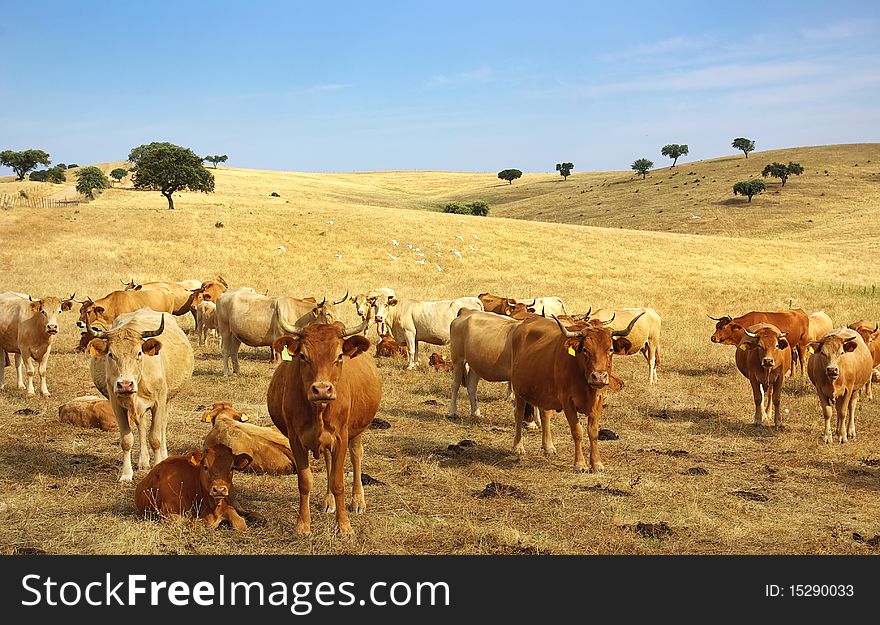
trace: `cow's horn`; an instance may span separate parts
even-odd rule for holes
[[[873,329],[872,333],[876,333],[880,327],[880,323],[876,323],[875,326],[874,331]]]
[[[642,317],[646,312],[642,312],[630,321],[630,322],[625,330],[617,331],[612,331],[612,337],[623,337],[628,335],[631,331],[638,319]]]
[[[347,290],[345,294],[340,300],[336,301],[333,302],[334,305],[345,303],[349,296],[349,291]]]
[[[567,330],[561,321],[555,315],[551,315],[554,320],[555,320],[561,331],[566,338],[573,338],[581,336],[579,332],[574,332]]]
[[[65,300],[63,301],[77,301],[73,298],[75,298],[76,292],[75,292],[72,294]]]
[[[536,298],[533,298],[533,300],[531,304],[527,304],[527,306],[535,306],[536,304]]]
[[[758,336],[756,333],[753,333],[748,330],[749,329],[744,329],[745,334],[750,337],[754,338]]]
[[[326,302],[326,297],[322,297],[322,299],[316,306],[316,308],[320,308],[324,306]]]
[[[715,321],[721,321],[726,318],[724,317],[720,317],[716,318],[711,316],[712,315],[707,315],[709,318]]]
[[[349,326],[344,328],[341,333],[341,338],[346,338],[350,336],[364,332],[367,328],[369,324],[370,320],[370,311],[373,309],[369,309],[367,314],[362,323],[357,326]]]
[[[163,333],[164,327],[164,314],[162,314],[160,324],[157,330],[147,331],[143,331],[141,334],[141,338],[144,339],[155,337]]]
[[[614,320],[616,316],[616,312],[614,313],[613,313],[611,318],[608,321],[602,322],[602,325],[610,325]]]
[[[783,338],[787,336],[788,332],[781,332],[779,336],[779,338]]]
[[[107,332],[96,326],[91,326],[86,328],[87,333],[91,335],[93,338],[106,339],[107,337]]]

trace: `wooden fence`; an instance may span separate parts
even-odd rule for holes
[[[47,208],[60,208],[79,205],[86,202],[82,199],[65,199],[35,198],[25,197],[18,194],[4,194],[0,194],[0,208],[5,209],[16,207]]]

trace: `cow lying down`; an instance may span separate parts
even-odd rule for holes
[[[216,528],[223,520],[228,521],[235,530],[242,531],[248,527],[244,518],[250,515],[239,508],[233,496],[232,487],[233,470],[245,469],[252,462],[248,454],[233,454],[231,449],[224,445],[214,445],[203,450],[191,451],[183,455],[171,456],[155,465],[135,489],[135,504],[138,512],[145,516],[156,514],[163,518],[191,515],[203,519],[210,528]]]
[[[118,423],[110,402],[102,396],[81,396],[59,406],[58,411],[59,421],[86,428],[98,428],[104,431],[119,431]]]
[[[249,418],[245,413],[235,410],[229,402],[214,402],[213,409],[202,414],[202,420],[213,425],[204,440],[203,446],[207,448],[216,444],[228,445],[233,454],[248,454],[252,459],[246,470],[256,473],[275,474],[292,474],[295,470],[289,439],[273,426],[261,426],[247,422]]]

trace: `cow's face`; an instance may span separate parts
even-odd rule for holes
[[[214,424],[216,420],[220,415],[224,415],[234,420],[241,422],[247,422],[249,419],[246,413],[234,409],[231,403],[227,402],[215,402],[211,410],[204,412],[201,418],[202,421]]]
[[[786,333],[780,332],[776,327],[769,324],[763,324],[756,331],[746,330],[738,346],[741,350],[754,352],[761,367],[768,372],[783,360],[783,351],[791,348],[785,337]]]
[[[523,320],[537,315],[535,308],[527,306],[526,304],[520,303],[511,304],[509,302],[506,306],[504,314],[516,320]]]
[[[612,383],[616,378],[611,372],[612,366],[612,357],[615,347],[611,329],[597,324],[589,323],[581,325],[579,336],[566,339],[564,345],[565,352],[570,357],[575,358],[583,372],[586,381],[589,386],[596,389],[602,389]]]
[[[86,299],[81,305],[79,313],[79,319],[76,324],[80,329],[88,330],[99,323],[106,324],[105,307],[97,305],[90,299]]]
[[[488,293],[483,293],[477,296],[482,303],[485,311],[500,314],[510,314],[505,312],[506,308],[517,303],[513,300]]]
[[[129,398],[137,393],[139,383],[142,378],[145,359],[158,355],[162,345],[160,340],[152,337],[144,339],[140,332],[126,328],[121,328],[114,331],[103,333],[104,337],[92,339],[87,348],[89,355],[96,358],[105,357],[105,363],[108,386],[111,391],[121,398]]]
[[[863,320],[861,320],[847,326],[860,334],[866,344],[870,345],[871,342],[880,339],[880,324],[871,323]]]
[[[816,358],[818,363],[816,367],[832,382],[840,376],[840,360],[843,355],[855,351],[858,347],[859,337],[847,338],[837,335],[829,335],[820,340],[809,343],[808,350],[811,354],[811,370],[813,366],[812,362]]]
[[[226,499],[230,494],[232,486],[233,470],[241,470],[247,467],[252,461],[252,457],[245,453],[234,455],[228,446],[220,444],[215,444],[201,451],[190,452],[185,456],[191,465],[198,468],[200,484],[203,492],[216,500]]]
[[[385,294],[372,295],[367,299],[374,311],[374,319],[381,329],[387,331],[387,320],[394,315],[394,308],[398,303],[397,296]]]
[[[336,388],[344,360],[356,357],[368,349],[371,343],[365,336],[356,335],[343,338],[344,325],[339,322],[329,324],[315,324],[304,327],[298,336],[285,335],[273,342],[273,349],[285,359],[284,351],[297,362],[297,370],[304,395],[315,407],[324,407],[330,402],[336,399],[337,393]]]
[[[734,322],[731,317],[726,316],[721,318],[717,321],[715,331],[710,338],[713,343],[731,345],[737,345],[741,340],[744,334],[744,328],[738,323]]]
[[[72,302],[68,299],[63,302],[58,298],[54,297],[47,297],[40,300],[34,300],[30,302],[30,310],[33,315],[39,315],[41,324],[44,324],[45,333],[51,336],[57,334],[58,330],[58,316],[61,312],[71,310],[72,306]]]

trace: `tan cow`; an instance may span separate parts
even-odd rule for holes
[[[823,311],[818,311],[808,315],[808,337],[809,341],[815,341],[820,339],[828,333],[832,331],[834,327],[832,319]]]
[[[131,481],[133,477],[131,458],[133,439],[129,419],[139,429],[140,441],[138,469],[143,470],[150,466],[150,455],[147,444],[146,411],[152,414],[149,439],[155,464],[167,457],[167,415],[169,401],[192,376],[194,364],[193,352],[188,339],[171,315],[147,309],[140,310],[118,316],[108,331],[95,331],[96,337],[89,343],[87,351],[92,358],[90,366],[93,381],[100,392],[111,401],[120,431],[120,443],[123,454],[123,464],[119,481]]]
[[[247,469],[256,473],[273,474],[290,474],[294,472],[293,456],[288,438],[274,426],[266,427],[249,423],[247,414],[234,409],[229,402],[215,402],[211,410],[204,413],[201,420],[212,424],[212,428],[205,437],[203,444],[205,448],[218,444],[226,445],[236,454],[246,453],[253,459]]]
[[[338,317],[334,305],[344,300],[332,304],[324,300],[317,303],[312,299],[298,299],[290,297],[270,297],[258,294],[248,288],[228,289],[218,298],[216,312],[217,322],[220,334],[224,377],[229,375],[229,361],[231,357],[233,373],[240,373],[238,353],[242,343],[251,347],[271,346],[276,339],[313,323],[331,323]]]
[[[227,282],[221,277],[204,281],[200,287],[192,292],[194,295],[191,306],[195,309],[201,301],[209,301],[215,303],[221,294],[229,288]]]
[[[55,297],[46,297],[40,300],[34,300],[27,294],[12,292],[0,293],[0,351],[14,354],[18,389],[27,389],[28,395],[35,395],[34,376],[39,372],[41,393],[45,398],[50,395],[47,385],[46,371],[51,348],[58,330],[58,316],[62,312],[71,310],[73,296],[63,301]],[[4,385],[4,367],[0,367],[0,390]],[[27,386],[24,382],[25,369],[27,373]]]
[[[562,316],[568,314],[562,299],[554,296],[535,298],[512,298],[499,296],[488,293],[482,293],[478,296],[484,306],[485,311],[503,315],[512,316],[518,304],[523,304],[529,311],[544,316]],[[521,319],[526,316],[517,316]]]
[[[209,334],[219,340],[219,335],[216,314],[216,305],[211,301],[201,301],[196,308],[196,329],[199,346],[205,346]]]
[[[61,405],[58,409],[59,421],[86,428],[98,428],[104,431],[113,431],[118,430],[117,420],[110,401],[101,396],[81,396]]]
[[[836,431],[840,442],[844,443],[856,436],[855,416],[859,394],[872,375],[872,357],[870,351],[859,333],[849,328],[838,328],[827,334],[819,340],[809,343],[808,351],[812,353],[808,362],[808,374],[811,381],[816,388],[825,424],[823,441],[826,445],[832,441],[831,418],[833,412],[836,408],[837,418]]]
[[[126,291],[154,290],[159,289],[168,289],[173,295],[174,301],[172,313],[177,316],[182,316],[192,312],[192,309],[196,292],[200,291],[203,286],[202,282],[198,280],[168,281],[154,281],[142,283],[135,283],[132,279],[128,282],[123,282]]]
[[[89,298],[82,302],[79,313],[79,320],[76,325],[82,329],[94,333],[94,329],[105,330],[110,327],[119,315],[136,311],[146,307],[157,312],[174,313],[174,297],[171,291],[165,287],[147,290],[113,291],[104,297],[94,301]]]
[[[750,381],[755,407],[755,425],[761,426],[765,417],[774,419],[774,425],[778,430],[784,427],[780,403],[785,374],[791,367],[792,351],[784,333],[771,324],[759,323],[745,329],[744,336],[737,347],[735,359],[737,368]]]
[[[620,330],[626,327],[634,317],[641,317],[627,337],[630,346],[627,351],[616,352],[617,355],[631,355],[637,353],[642,353],[648,363],[648,380],[650,385],[657,382],[657,368],[660,362],[661,316],[652,308],[624,308],[622,309],[600,309],[592,312],[590,319],[603,321],[614,330]]]
[[[282,361],[275,370],[267,394],[269,414],[277,427],[288,436],[298,472],[299,510],[295,531],[301,534],[310,534],[310,496],[312,477],[307,454],[311,451],[315,458],[323,457],[327,468],[328,487],[324,508],[326,512],[335,512],[338,530],[345,535],[353,532],[346,507],[344,485],[344,463],[349,448],[353,478],[351,510],[359,514],[366,509],[361,473],[363,451],[362,436],[375,416],[381,400],[381,383],[374,358],[368,352],[371,343],[366,337],[358,335],[369,325],[369,316],[359,327],[344,327],[342,323],[308,325],[276,340],[272,348],[282,354]]]
[[[867,345],[872,356],[872,368],[875,369],[880,365],[880,324],[869,322],[865,320],[859,320],[847,326],[860,334]],[[865,387],[868,400],[873,400],[873,395],[872,388],[875,375],[872,375]]]

